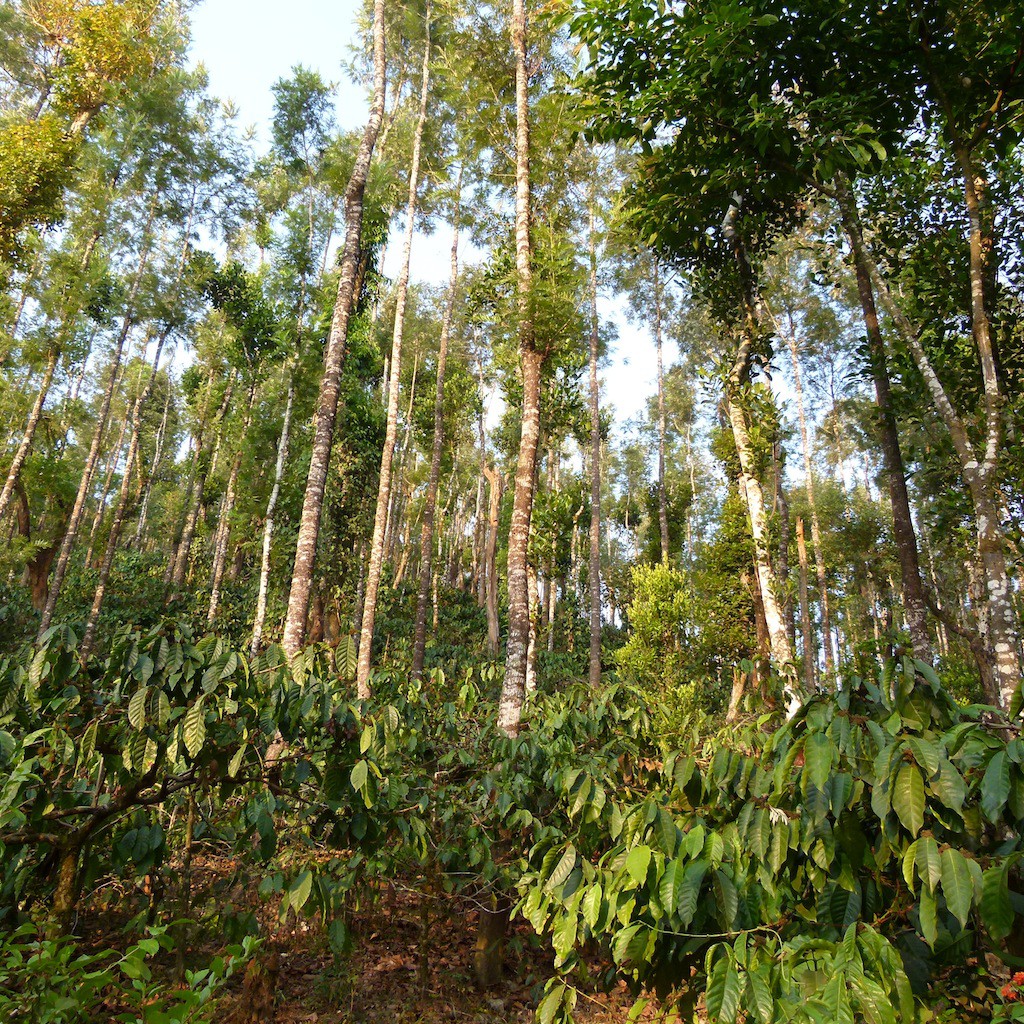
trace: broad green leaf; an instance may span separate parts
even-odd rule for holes
[[[934,893],[941,880],[941,866],[938,845],[935,839],[931,836],[921,836],[917,843],[916,867],[918,875],[929,891]]]
[[[805,772],[806,776],[816,789],[823,791],[831,773],[833,761],[833,753],[831,741],[824,733],[811,733],[806,739],[804,744]]]
[[[565,883],[576,865],[578,855],[574,846],[570,844],[566,849],[552,873],[545,883],[545,889],[549,892],[553,892]]]
[[[313,876],[311,871],[306,870],[295,879],[288,891],[288,904],[297,911],[303,907],[308,900],[312,890]]]
[[[994,823],[999,821],[1010,792],[1010,764],[1005,751],[998,751],[990,762],[981,783],[981,809],[987,819]]]
[[[745,1006],[752,1011],[757,1020],[762,1024],[771,1024],[774,1018],[775,1005],[769,982],[766,977],[767,972],[759,971],[747,973],[747,997],[745,1001]]]
[[[1007,874],[1008,865],[1005,863],[991,867],[983,873],[981,905],[982,920],[989,933],[996,942],[1002,941],[1013,929],[1014,913],[1010,898]]]
[[[186,749],[193,759],[199,754],[205,742],[206,736],[205,707],[205,696],[200,696],[194,704],[188,709],[183,724],[183,737]]]
[[[940,853],[942,888],[948,909],[962,926],[966,927],[973,898],[973,883],[964,855],[949,846]]]
[[[677,912],[684,927],[688,927],[694,919],[698,905],[702,884],[708,868],[706,861],[696,861],[687,866],[682,885],[679,891],[677,899]]]
[[[957,813],[961,813],[966,795],[966,790],[963,778],[950,761],[946,760],[941,760],[938,773],[929,783],[931,789],[944,806]]]
[[[923,827],[925,802],[924,795],[924,783],[920,770],[914,765],[906,763],[900,768],[893,791],[892,804],[903,826],[915,837]]]
[[[685,865],[680,861],[673,860],[668,863],[661,877],[659,888],[659,898],[662,906],[668,915],[675,914],[680,887],[685,875]]]
[[[664,853],[670,858],[674,856],[678,840],[678,830],[673,817],[667,809],[660,807],[658,813],[658,817],[655,829],[659,844]]]
[[[131,726],[137,731],[141,731],[145,725],[145,709],[149,691],[149,687],[143,686],[134,693],[129,703],[128,710],[128,719]]]
[[[925,778],[929,779],[938,772],[941,759],[941,752],[935,744],[923,738],[913,737],[907,741],[916,762],[924,771]]]
[[[357,792],[361,792],[365,787],[367,782],[369,770],[368,762],[364,759],[362,759],[354,765],[350,775],[350,782],[353,789]]]
[[[651,848],[643,845],[632,848],[626,859],[625,870],[639,887],[645,883],[652,854]]]

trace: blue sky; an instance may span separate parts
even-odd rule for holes
[[[357,128],[365,121],[367,106],[365,90],[349,81],[342,64],[351,59],[358,0],[203,0],[192,12],[192,62],[206,65],[212,94],[237,105],[241,125],[255,127],[258,143],[266,143],[273,106],[271,86],[299,64],[319,71],[324,79],[338,84],[337,113],[341,128]],[[641,410],[655,387],[654,347],[647,334],[624,322],[614,302],[603,302],[603,316],[618,321],[619,344],[604,378],[607,400],[614,404],[620,422]],[[446,277],[451,235],[442,229],[429,236],[415,239],[411,269],[412,279],[436,283]],[[398,256],[399,245],[390,245],[386,270],[394,277],[398,268],[390,265]]]

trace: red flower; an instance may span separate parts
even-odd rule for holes
[[[1014,974],[1012,978],[1013,984],[1019,986],[1024,985],[1024,971],[1019,971]]]
[[[1011,985],[1006,985],[1001,988],[1000,993],[1003,999],[1009,1002],[1015,1001],[1018,995],[1017,990]]]

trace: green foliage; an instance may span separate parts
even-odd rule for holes
[[[730,652],[726,644],[735,625],[730,619],[726,596],[703,590],[701,574],[686,574],[666,564],[637,566],[632,570],[633,598],[628,610],[629,638],[616,654],[618,665],[664,713],[668,704],[673,715],[696,711],[711,713],[721,710],[729,695],[723,678],[731,652],[739,659],[745,651]]]
[[[557,965],[566,978],[579,966],[583,945],[597,939],[609,950],[618,976],[691,1008],[702,992],[711,1020],[734,1022],[742,1009],[759,1021],[832,1021],[909,1022],[918,1019],[916,999],[932,991],[944,966],[958,963],[985,932],[995,945],[1019,925],[1019,897],[1013,894],[1024,810],[1024,748],[952,703],[929,668],[907,660],[875,682],[852,678],[837,695],[813,697],[791,721],[771,732],[767,716],[740,732],[734,729],[666,758],[659,777],[640,801],[609,799],[590,830],[559,835],[536,845],[522,887],[521,913],[554,941]]]
[[[156,981],[149,962],[157,953],[174,949],[167,928],[151,928],[147,937],[130,946],[122,956],[115,958],[111,952],[83,954],[74,940],[67,938],[50,939],[40,936],[34,924],[26,923],[0,939],[0,1011],[6,1020],[27,1020],[35,1024],[73,1024],[95,1020],[112,994],[123,1011],[116,1018],[129,1024],[206,1024],[219,1018],[213,1001],[229,978],[250,959],[257,946],[251,939],[215,958],[206,969],[185,971],[184,984],[178,987]]]

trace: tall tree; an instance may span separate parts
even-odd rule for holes
[[[283,641],[284,650],[291,659],[298,654],[304,642],[328,471],[338,407],[341,373],[347,349],[349,324],[355,302],[365,195],[370,166],[384,114],[386,65],[384,11],[384,0],[373,0],[373,87],[370,112],[345,195],[346,234],[342,252],[339,283],[326,350],[314,421],[311,458],[300,520]]]
[[[370,678],[377,600],[384,559],[387,519],[391,501],[392,467],[396,443],[403,343],[412,246],[416,223],[423,135],[427,117],[430,82],[431,43],[430,4],[427,0],[424,17],[424,41],[418,114],[412,150],[401,268],[396,286],[396,306],[391,351],[386,430],[381,458],[376,509],[364,595],[357,672],[357,691],[360,698],[364,699],[370,696]]]

